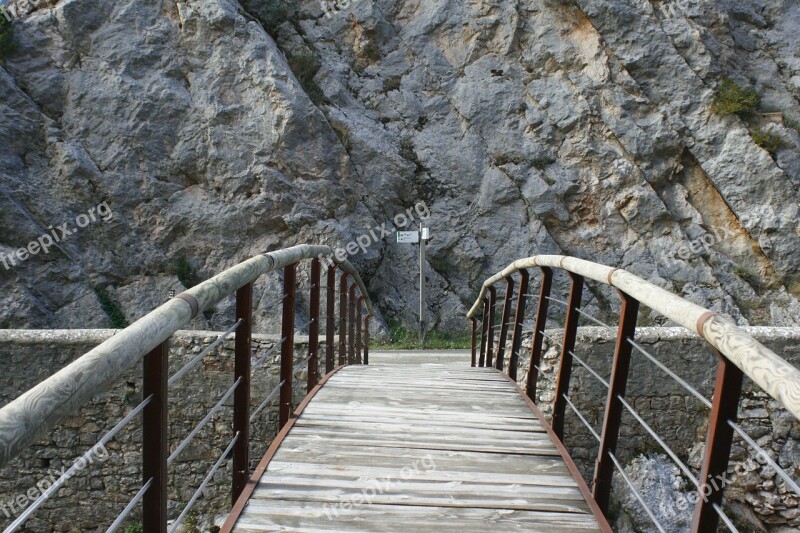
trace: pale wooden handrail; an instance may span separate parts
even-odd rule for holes
[[[515,261],[505,269],[484,282],[479,296],[467,315],[471,320],[479,310],[490,287],[519,271],[537,267],[544,267],[561,269],[616,288],[629,295],[659,314],[699,335],[798,419],[800,419],[800,371],[746,333],[728,319],[665,290],[623,269],[615,268],[568,256],[540,255]]]
[[[333,259],[333,251],[329,246],[301,245],[259,255],[233,267],[170,300],[9,403],[0,410],[0,467],[4,466],[48,431],[89,401],[95,394],[105,389],[155,348],[164,342],[201,312],[212,307],[222,300],[265,274],[307,259],[330,257],[354,282],[363,296],[369,316],[374,316],[374,311],[365,286],[358,273],[350,263]]]

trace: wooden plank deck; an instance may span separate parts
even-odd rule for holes
[[[301,413],[272,457],[235,524],[234,532],[291,531],[496,531],[583,532],[610,531],[604,521],[596,519],[587,501],[588,489],[574,478],[566,461],[536,414],[510,381],[494,370],[435,365],[380,365],[344,367],[330,378]]]

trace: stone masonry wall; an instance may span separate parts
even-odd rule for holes
[[[27,522],[25,532],[78,532],[105,531],[141,486],[141,418],[135,418],[107,447],[108,459],[100,457],[70,481]],[[71,467],[77,458],[95,445],[101,436],[141,402],[141,368],[135,367],[110,389],[99,394],[75,416],[69,418],[42,440],[0,471],[0,528],[7,526],[20,510],[14,500],[51,474],[60,475],[61,469]],[[0,335],[0,406],[5,404],[115,333],[111,330],[37,331],[4,331]],[[233,334],[171,388],[169,409],[170,431],[170,449],[174,449],[206,415],[233,383]],[[232,438],[232,400],[229,400],[170,467],[170,517],[176,518]],[[226,513],[230,506],[230,462],[217,472],[195,507],[199,523],[210,523]],[[173,339],[170,355],[170,376],[215,340],[219,332],[178,332]],[[277,401],[273,400],[260,414],[251,427],[251,467],[255,467],[277,432]],[[279,354],[277,350],[260,367],[253,369],[252,409],[256,409],[279,382]],[[276,344],[277,336],[253,335],[254,361]],[[307,373],[301,368],[295,373],[294,400],[296,406],[305,395]],[[307,358],[307,337],[296,337],[295,364],[297,369]],[[141,515],[136,509],[129,523],[136,523]]]

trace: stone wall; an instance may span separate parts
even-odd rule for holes
[[[105,531],[141,486],[141,418],[136,418],[107,446],[108,458],[100,457],[70,481],[28,521],[26,531],[39,532],[62,531],[78,532]],[[0,529],[12,522],[5,512],[15,516],[13,500],[50,475],[72,466],[77,458],[95,445],[101,436],[141,402],[141,370],[135,367],[114,386],[98,395],[75,416],[68,419],[41,441],[0,471]],[[115,333],[111,330],[17,331],[2,330],[0,336],[0,406],[5,404]],[[233,339],[232,335],[170,389],[170,448],[174,449],[206,415],[233,383]],[[170,467],[170,516],[176,518],[232,438],[232,400],[229,400]],[[224,514],[230,505],[230,467],[229,463],[220,469],[195,507],[200,522],[210,522]],[[170,376],[216,339],[220,333],[197,331],[176,333],[170,351]],[[260,413],[251,428],[251,467],[257,465],[277,431],[277,400]],[[252,408],[256,409],[279,382],[279,354],[277,350],[260,367],[253,369]],[[296,337],[295,406],[305,396],[307,374],[301,366],[307,356],[307,337]],[[276,344],[277,336],[253,335],[254,361]],[[138,521],[141,514],[136,510],[130,523]]]
[[[708,409],[696,398],[644,356],[633,350],[626,398],[639,414],[696,474],[699,469],[707,429]],[[772,468],[746,460],[756,455],[737,437],[732,454],[734,462],[748,464],[745,475],[735,475],[733,463],[730,469],[732,482],[726,492],[730,512],[755,527],[800,526],[800,499],[789,494]],[[795,480],[800,475],[800,422],[746,378],[739,412],[741,425]],[[637,342],[658,360],[708,398],[712,397],[717,364],[711,348],[702,339],[682,328],[638,328]],[[574,362],[569,398],[599,434],[602,426],[607,389],[577,362]],[[616,331],[598,327],[579,328],[575,354],[605,379],[609,379],[616,338]],[[598,448],[596,440],[568,406],[565,419],[565,444],[587,480],[591,482]],[[554,382],[560,358],[560,343],[564,330],[548,330],[545,342],[537,402],[547,417],[551,415],[554,396]],[[750,327],[746,331],[795,366],[800,366],[800,328]],[[663,451],[633,417],[625,411],[617,456],[625,464],[641,454],[647,455]],[[523,383],[527,382],[528,357],[521,357],[519,375]],[[530,338],[526,338],[523,346],[530,347]]]

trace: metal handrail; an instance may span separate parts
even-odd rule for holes
[[[501,272],[486,280],[475,303],[466,316],[471,319],[476,316],[490,287],[522,270],[537,267],[558,268],[618,289],[665,317],[699,335],[722,354],[760,387],[800,420],[800,371],[727,319],[716,313],[690,302],[623,269],[611,267],[572,257],[549,255],[541,255],[515,261]]]
[[[6,405],[0,411],[0,467],[4,466],[41,437],[87,402],[98,392],[107,388],[149,353],[164,342],[201,312],[212,307],[225,298],[265,274],[307,259],[331,257],[337,266],[353,280],[364,297],[368,315],[374,316],[373,307],[360,275],[348,261],[336,261],[333,250],[329,246],[311,245],[300,245],[253,257],[190,289],[170,300]]]
[[[484,283],[477,301],[467,314],[473,329],[472,366],[493,366],[502,372],[506,355],[505,340],[509,324],[514,324],[509,378],[516,380],[516,350],[521,342],[525,298],[530,277],[529,268],[538,267],[542,272],[539,306],[536,315],[528,374],[526,394],[532,401],[536,401],[542,351],[548,314],[548,304],[552,302],[566,307],[562,341],[550,340],[561,347],[561,362],[558,368],[551,426],[557,438],[563,441],[565,410],[569,406],[585,422],[568,395],[574,360],[578,362],[608,389],[608,394],[593,483],[594,501],[605,515],[609,510],[612,474],[615,465],[623,473],[615,457],[621,426],[623,410],[627,410],[661,447],[698,489],[703,488],[704,498],[696,503],[692,527],[693,532],[716,530],[719,519],[730,525],[720,507],[724,490],[713,483],[715,476],[724,475],[729,461],[734,430],[758,452],[758,446],[735,423],[743,379],[746,375],[800,420],[800,370],[794,367],[728,320],[623,270],[565,256],[536,256],[516,261]],[[624,398],[634,348],[711,409],[705,448],[699,477],[694,475],[688,468]],[[714,348],[718,361],[712,403],[634,341],[640,303],[698,335]],[[618,331],[610,377],[607,382],[592,368],[575,354],[578,326],[581,316],[605,328]],[[617,289],[622,302],[618,327],[614,328],[580,309],[586,278]],[[550,296],[554,268],[566,271],[571,280],[567,302]],[[495,347],[493,327],[497,290],[494,285],[502,281],[506,286],[499,341]],[[511,323],[514,274],[519,274],[520,285],[516,315]],[[483,323],[479,359],[477,355],[477,313],[482,308]],[[778,471],[791,489],[800,488],[785,472]]]

